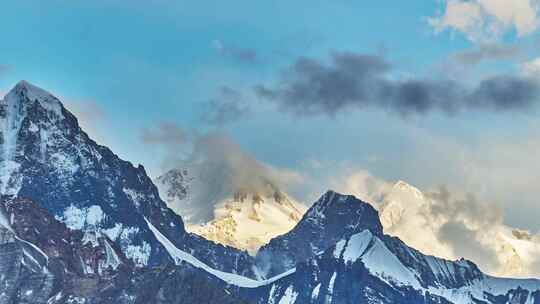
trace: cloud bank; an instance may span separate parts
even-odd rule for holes
[[[381,57],[347,52],[332,53],[329,63],[305,57],[298,59],[280,78],[277,86],[271,87],[264,85],[257,86],[256,91],[259,96],[276,104],[282,111],[300,116],[321,115],[334,116],[342,112],[372,108],[376,108],[403,115],[436,113],[455,114],[470,110],[499,112],[529,109],[538,102],[540,95],[540,84],[537,79],[520,75],[505,74],[493,76],[482,80],[474,86],[467,86],[453,80],[412,78],[396,78],[391,64]]]

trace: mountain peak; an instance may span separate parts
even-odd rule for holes
[[[405,181],[399,180],[400,181],[396,182],[392,188],[392,192],[397,192],[413,194],[415,196],[420,198],[423,197],[423,193],[420,190],[406,182]]]
[[[37,100],[54,100],[59,101],[52,94],[48,92],[43,89],[32,84],[25,80],[20,80],[15,86],[8,94],[13,93],[17,94],[19,96],[25,96],[32,101]]]
[[[16,85],[15,87],[17,88],[18,87],[36,87],[27,81],[25,80],[20,80]]]
[[[26,113],[26,108],[38,102],[41,107],[49,112],[53,112],[59,117],[63,117],[62,112],[62,104],[55,96],[43,89],[32,84],[25,80],[21,80],[9,91],[2,102],[3,104],[7,106],[7,112],[15,112],[19,115]]]
[[[314,219],[320,217],[324,218],[326,222],[333,222],[336,220],[341,222],[349,220],[352,222],[358,222],[361,217],[362,226],[366,225],[373,229],[374,233],[382,232],[382,228],[379,220],[378,213],[373,206],[359,199],[352,195],[345,195],[329,189],[308,211],[305,217]]]
[[[311,209],[311,211],[324,214],[327,213],[332,213],[337,209],[343,208],[342,206],[352,205],[354,207],[361,207],[361,205],[366,205],[370,207],[372,206],[360,200],[352,195],[348,195],[342,194],[332,190],[328,190],[325,194],[321,196],[317,202],[315,202]]]

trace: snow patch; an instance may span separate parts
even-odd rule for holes
[[[122,231],[123,225],[119,223],[116,223],[113,227],[105,229],[102,229],[102,232],[110,239],[114,241],[116,241],[120,235]]]
[[[141,267],[147,266],[151,252],[151,248],[150,244],[144,241],[143,240],[142,245],[128,245],[125,250],[124,252],[126,256],[134,262],[136,266]]]
[[[98,270],[100,274],[105,270],[109,268],[109,267],[114,270],[116,270],[121,263],[120,259],[116,253],[107,240],[105,240],[104,243],[106,254],[106,260],[104,261],[100,261],[100,264]]]
[[[73,205],[71,205],[66,208],[61,216],[55,216],[56,219],[66,224],[67,227],[73,230],[82,230],[91,227],[97,227],[103,220],[105,216],[100,206],[96,205],[85,208],[79,208]]]
[[[126,195],[135,205],[138,209],[140,207],[141,203],[144,199],[144,196],[138,192],[132,189],[124,188],[123,187],[123,191]]]
[[[343,252],[343,258],[345,262],[354,262],[364,254],[371,241],[373,237],[372,233],[368,230],[365,230],[360,233],[353,235],[349,240],[346,247]]]
[[[294,304],[296,301],[298,294],[299,293],[295,292],[292,286],[289,286],[286,290],[283,296],[279,302],[277,303],[280,304]]]
[[[320,291],[321,285],[321,283],[320,283],[313,289],[312,293],[311,298],[314,302],[315,301],[318,299]]]
[[[28,129],[30,132],[35,133],[39,131],[39,127],[33,122],[32,121]]]

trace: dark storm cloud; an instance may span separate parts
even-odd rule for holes
[[[404,115],[415,114],[426,114],[432,112],[442,112],[448,114],[454,114],[467,110],[482,110],[495,111],[524,110],[536,103],[540,94],[540,84],[535,80],[515,75],[501,75],[488,78],[471,87],[452,80],[417,78],[413,77],[400,79],[396,78],[391,65],[380,56],[367,55],[352,53],[333,53],[329,63],[307,58],[300,58],[288,69],[282,75],[277,86],[273,87],[262,85],[256,86],[255,91],[261,97],[277,104],[281,110],[298,115],[326,115],[333,116],[341,112],[369,108],[379,108]]]
[[[244,96],[240,92],[229,87],[222,87],[219,91],[216,97],[212,98],[206,105],[207,108],[202,117],[203,121],[213,125],[223,125],[238,120],[247,116],[251,111],[249,107],[245,101]]]

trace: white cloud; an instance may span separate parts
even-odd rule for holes
[[[483,42],[496,40],[505,34],[514,30],[519,37],[533,33],[538,28],[539,22],[538,18],[539,8],[538,0],[443,0],[444,5],[444,11],[437,16],[428,19],[429,24],[438,32],[446,30],[452,30],[463,33],[470,40],[474,42]]]
[[[341,193],[351,194],[362,200],[370,203],[376,206],[384,199],[380,196],[392,189],[392,183],[386,181],[375,177],[369,172],[366,170],[359,170],[343,175],[339,175],[329,179],[330,188]]]

